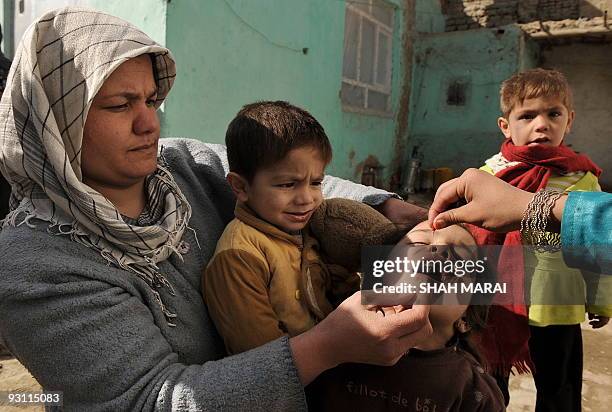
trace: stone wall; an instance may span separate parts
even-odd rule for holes
[[[522,24],[539,21],[555,21],[570,20],[581,21],[586,24],[593,19],[601,20],[603,24],[607,23],[607,11],[612,12],[612,0],[485,0],[440,0],[442,12],[445,17],[445,31],[457,31],[475,29],[483,27],[497,27],[514,23]]]

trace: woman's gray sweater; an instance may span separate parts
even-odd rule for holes
[[[224,179],[227,171],[225,147],[184,139],[162,139],[163,154],[178,184],[194,209],[189,227],[182,238],[191,246],[182,260],[175,255],[158,266],[173,287],[176,295],[171,296],[166,287],[159,290],[163,301],[177,316],[175,328],[169,326],[149,286],[134,274],[109,265],[99,253],[72,241],[68,237],[47,233],[48,223],[34,220],[35,229],[25,225],[0,231],[0,335],[8,349],[23,363],[46,390],[63,392],[65,410],[87,411],[178,410],[306,410],[305,398],[286,338],[282,338],[251,351],[225,358],[223,345],[208,315],[200,290],[200,271],[206,265],[225,226],[233,217],[235,199]],[[323,184],[326,197],[346,197],[377,205],[388,198],[389,193],[328,177]]]

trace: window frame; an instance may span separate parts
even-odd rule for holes
[[[344,53],[347,47],[343,47],[343,56],[340,96],[343,111],[387,117],[393,117],[392,87],[393,79],[393,55],[394,31],[396,24],[396,6],[383,0],[379,1],[392,10],[391,26],[382,21],[377,19],[373,12],[373,7],[380,7],[375,4],[376,0],[368,0],[368,4],[347,1],[345,7],[345,26],[348,12],[354,13],[358,20],[355,69],[355,79],[344,76]],[[375,27],[374,41],[372,79],[372,83],[367,83],[361,80],[362,56],[363,26],[364,18]],[[359,87],[364,90],[363,106],[352,105],[344,100],[342,94],[342,88],[344,84]],[[388,49],[386,61],[386,84],[378,83],[379,71],[378,63],[380,44],[380,38],[381,34],[388,38]],[[368,107],[370,90],[387,96],[387,106],[386,111]],[[367,11],[362,10],[362,6],[367,6]],[[344,46],[347,38],[343,38],[343,46]]]

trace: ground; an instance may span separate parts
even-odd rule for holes
[[[586,322],[583,327],[584,362],[582,402],[583,412],[608,412],[612,401],[612,324],[597,330],[592,330]],[[511,402],[507,412],[525,412],[534,410],[535,394],[535,388],[531,375],[511,376],[510,386]]]
[[[583,327],[584,351],[583,400],[583,412],[607,412],[612,401],[612,324],[598,330],[593,330],[585,323]],[[15,358],[3,357],[0,361],[0,394],[4,391],[19,391],[38,392],[40,388],[37,383],[27,371]],[[507,412],[525,412],[534,410],[535,390],[532,379],[530,375],[512,376],[510,382],[511,402]],[[8,407],[0,398],[0,411],[7,412],[42,411],[43,407],[15,408]]]
[[[45,409],[41,406],[34,406],[26,408],[13,406],[8,406],[7,399],[3,392],[41,392],[40,387],[36,381],[29,373],[15,358],[4,356],[0,358],[0,411],[5,412],[43,411]]]

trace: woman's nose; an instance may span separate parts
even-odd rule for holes
[[[156,109],[146,104],[141,105],[143,106],[138,106],[133,123],[133,130],[135,134],[140,135],[144,135],[153,133],[159,131],[159,120]]]

